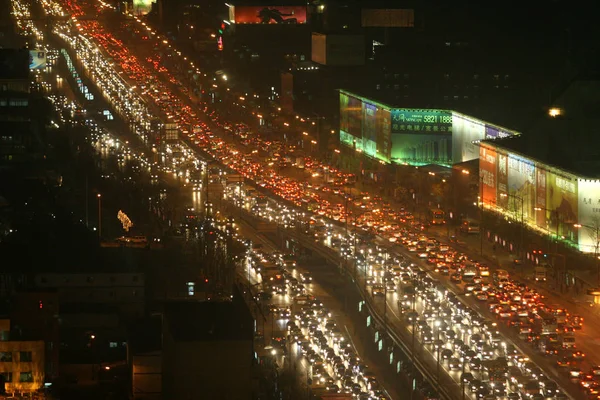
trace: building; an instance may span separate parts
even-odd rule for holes
[[[416,109],[396,107],[363,97],[345,90],[339,90],[340,119],[339,138],[342,145],[384,163],[409,164],[421,165],[429,164],[451,165],[479,158],[478,142],[487,138],[498,138],[519,135],[519,133],[456,111],[439,109]]]
[[[45,343],[41,340],[34,341],[16,340],[11,340],[11,320],[0,320],[0,376],[4,383],[5,391],[9,393],[32,393],[43,387],[45,380],[45,360],[44,356],[45,350]]]
[[[86,304],[95,304],[110,305],[118,308],[120,315],[125,318],[134,318],[143,316],[145,308],[145,276],[141,273],[89,273],[85,274],[71,273],[48,273],[34,275],[34,284],[36,288],[53,289],[57,290],[61,307],[71,304],[77,305]]]
[[[129,334],[129,358],[128,362],[131,366],[132,390],[132,395],[135,400],[162,400],[162,325],[163,317],[160,315],[155,315],[151,317],[138,320],[130,327]]]
[[[46,379],[50,381],[59,376],[60,327],[60,311],[57,290],[29,290],[19,292],[14,295],[11,302],[11,308],[9,314],[12,327],[12,338],[15,339],[31,341],[42,340],[45,344],[44,367]]]
[[[538,122],[531,130],[522,136],[493,140],[482,141],[479,148],[480,196],[485,207],[500,212],[517,221],[521,220],[530,227],[575,246],[582,252],[597,253],[600,239],[600,160],[599,119],[595,111],[600,103],[600,81],[594,78],[581,78],[574,81],[553,104],[547,117]]]
[[[29,63],[29,50],[0,49],[0,167],[28,161],[31,148],[34,144],[31,130],[32,126],[30,118],[29,98],[30,94]]]
[[[197,398],[200,390],[203,398],[218,399],[251,399],[253,395],[252,384],[252,368],[254,356],[254,321],[243,299],[235,295],[233,302],[183,302],[167,303],[164,310],[163,339],[162,389],[164,398],[180,399]]]

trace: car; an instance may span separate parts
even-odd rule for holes
[[[448,365],[451,370],[458,370],[462,368],[462,364],[460,360],[458,358],[454,357],[452,358],[450,358],[449,361]]]
[[[311,283],[313,280],[312,274],[309,272],[302,272],[300,276],[302,283]]]
[[[375,296],[384,296],[385,294],[385,288],[383,285],[377,284],[372,286],[372,295]]]
[[[258,300],[262,301],[271,300],[273,296],[272,293],[261,291],[262,292],[258,292],[256,296],[257,300]]]

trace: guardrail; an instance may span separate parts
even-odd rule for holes
[[[442,398],[449,400],[460,400],[462,397],[461,386],[453,380],[448,374],[444,372],[445,381],[454,385],[459,389],[457,393],[447,385],[442,384],[442,379],[438,380],[435,372],[430,371],[431,366],[426,365],[425,361],[418,357],[411,347],[405,344],[405,340],[397,333],[395,328],[380,315],[380,310],[373,304],[372,299],[364,290],[358,279],[354,279],[355,284],[370,313],[378,324],[385,329],[387,335],[394,343],[398,347],[406,354],[410,356],[416,367],[419,371],[429,382]],[[317,252],[328,261],[334,264],[340,264],[340,257],[332,250],[319,245],[313,241],[289,230],[281,230],[286,234],[298,241],[298,243],[312,250]],[[346,268],[346,272],[350,273],[350,263]]]

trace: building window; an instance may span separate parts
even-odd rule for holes
[[[132,280],[134,281],[132,282],[138,282],[138,276],[133,276]]]
[[[110,297],[114,297],[114,291],[110,291],[109,295]]]
[[[33,376],[32,372],[21,372],[19,381],[22,382],[33,382]]]
[[[44,275],[44,277],[41,277],[41,283],[47,283],[47,279]]]
[[[113,283],[117,280],[116,279],[114,276],[111,276],[109,279],[110,282]]]
[[[32,352],[30,351],[21,351],[20,354],[20,362],[32,362]]]
[[[87,282],[90,283],[92,283],[94,281],[94,277],[92,276],[88,276],[87,278]]]
[[[132,293],[134,297],[137,296],[137,291],[135,290],[134,289]]]
[[[109,347],[112,348],[116,348],[118,347],[118,343],[116,342],[109,342]]]
[[[12,372],[2,372],[1,374],[0,372],[0,376],[4,381],[5,383],[9,383],[12,382]]]
[[[12,356],[12,352],[0,352],[0,362],[12,362],[13,358]]]
[[[380,84],[376,84],[376,89],[379,90],[381,89],[381,85]]]
[[[399,90],[400,86],[399,84],[394,84],[394,88],[395,90]]]

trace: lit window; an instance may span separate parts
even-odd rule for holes
[[[22,382],[33,382],[33,376],[32,372],[21,372],[19,381]]]
[[[0,362],[12,362],[13,358],[12,356],[12,352],[0,352]]]

